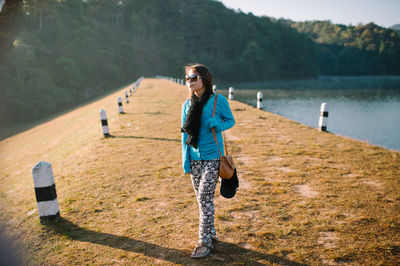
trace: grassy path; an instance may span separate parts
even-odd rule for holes
[[[181,105],[188,95],[185,87],[165,80],[145,79],[128,104],[124,103],[125,115],[118,115],[117,96],[125,96],[121,91],[0,142],[0,221],[7,229],[7,235],[14,239],[27,264],[33,265],[102,264],[273,264],[296,265],[338,264],[342,263],[371,265],[400,263],[400,153],[388,150],[351,139],[324,133],[281,117],[235,101],[230,102],[236,121],[236,126],[227,132],[230,152],[235,158],[241,183],[237,196],[229,201],[216,194],[216,227],[221,240],[213,254],[203,261],[193,261],[189,257],[197,237],[198,209],[190,179],[181,169],[180,118]],[[38,161],[49,161],[53,166],[62,221],[52,226],[43,226],[39,223],[31,173],[31,169]],[[99,112],[101,108],[106,109],[111,134],[116,137],[106,139],[102,136]]]

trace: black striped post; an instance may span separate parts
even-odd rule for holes
[[[106,112],[104,109],[101,109],[100,111],[100,115],[102,127],[103,133],[105,137],[110,137],[108,124]]]
[[[126,103],[129,103],[129,98],[128,93],[129,92],[125,91],[125,95]]]
[[[262,92],[258,92],[257,95],[257,107],[258,109],[262,109],[263,107],[263,103],[262,105],[263,99],[263,94]]]
[[[141,83],[144,78],[143,76],[141,77],[136,81],[135,86],[135,90],[138,89]]]
[[[32,168],[32,172],[37,203],[40,220],[41,223],[45,223],[47,221],[54,221],[59,219],[60,215],[58,201],[56,193],[55,183],[51,164],[47,162],[41,161]]]
[[[132,88],[130,86],[129,90],[130,96],[134,95],[132,93]]]
[[[326,103],[322,103],[321,105],[319,121],[318,126],[320,131],[327,131],[327,121],[329,113],[327,104]]]
[[[122,114],[124,113],[122,103],[122,98],[120,97],[118,97],[118,103],[119,109],[119,113]]]
[[[229,88],[229,93],[228,98],[229,100],[233,100],[234,98],[234,88],[232,87]]]

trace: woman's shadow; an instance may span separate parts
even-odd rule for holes
[[[70,239],[80,241],[88,242],[96,244],[103,245],[131,252],[141,253],[146,256],[179,264],[193,264],[194,260],[190,258],[190,253],[186,251],[169,248],[150,243],[137,240],[122,236],[118,236],[106,233],[98,232],[83,228],[61,217],[58,222],[46,223],[46,228],[58,234],[66,236]],[[196,261],[201,264],[223,264],[242,263],[256,265],[264,265],[257,260],[287,265],[305,265],[303,264],[294,262],[278,256],[266,254],[246,249],[233,244],[219,241],[215,252],[215,256],[211,255],[207,259]]]

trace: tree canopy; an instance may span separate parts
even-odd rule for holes
[[[380,28],[373,24],[350,27],[323,22],[298,23],[266,17],[260,17],[226,8],[221,2],[210,0],[63,0],[6,0],[0,15],[0,34],[1,54],[0,58],[1,106],[8,109],[0,110],[10,121],[24,121],[40,118],[76,105],[115,89],[140,77],[157,75],[182,77],[184,65],[191,62],[201,62],[211,69],[215,81],[223,83],[253,81],[303,79],[317,77],[320,73],[336,75],[399,74],[399,38],[393,30]]]
[[[191,62],[200,62],[209,66],[216,80],[235,81],[308,78],[318,76],[317,57],[314,43],[304,35],[284,24],[273,22],[268,18],[257,17],[251,14],[238,13],[225,7],[222,3],[211,0],[145,0],[68,0],[64,1],[46,0],[11,1],[7,0],[1,13],[2,56],[0,70],[8,113],[8,117],[14,120],[28,120],[37,118],[82,102],[134,80],[141,75],[150,76],[159,75],[181,77],[184,64]]]
[[[319,56],[319,69],[321,74],[326,75],[400,75],[400,37],[395,30],[379,27],[373,23],[369,23],[365,25],[349,26],[333,24],[329,21],[298,22],[286,21],[286,23],[312,39],[318,44]]]

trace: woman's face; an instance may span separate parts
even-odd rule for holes
[[[191,92],[193,92],[198,96],[202,94],[205,90],[204,86],[203,88],[203,83],[202,79],[198,78],[196,81],[186,80],[186,84],[188,88]],[[189,71],[185,74],[188,76],[190,76],[194,74],[198,76],[200,76],[196,73],[195,73],[193,69],[189,69]]]

